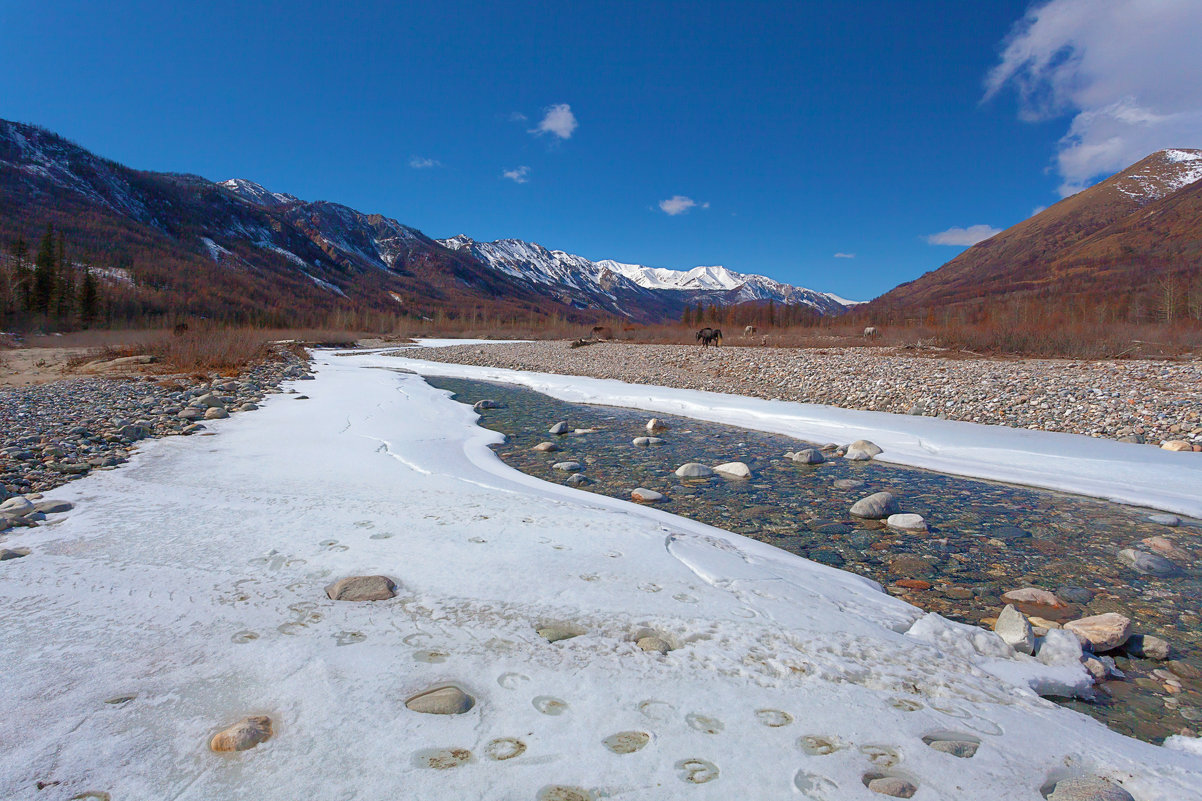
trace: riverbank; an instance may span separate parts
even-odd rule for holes
[[[893,348],[801,349],[777,348],[707,348],[677,345],[634,345],[607,341],[573,349],[567,342],[526,342],[466,345],[423,350],[420,358],[432,361],[619,380],[630,383],[719,392],[861,410],[944,417],[955,420],[1154,444],[1176,440],[1202,452],[1202,364],[1139,360],[1088,361],[926,357]]]

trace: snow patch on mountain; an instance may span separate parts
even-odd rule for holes
[[[1202,179],[1202,150],[1168,149],[1152,155],[1145,166],[1120,177],[1114,183],[1115,188],[1120,192],[1143,203],[1158,200]]]
[[[242,199],[258,205],[269,207],[301,202],[298,198],[289,194],[272,192],[258,183],[244,179],[229,179],[218,184],[227,189]]]

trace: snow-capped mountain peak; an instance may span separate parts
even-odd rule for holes
[[[261,206],[270,207],[286,205],[300,202],[299,198],[289,194],[272,192],[259,184],[245,179],[230,179],[219,183],[224,187],[242,199]]]
[[[626,306],[656,296],[673,306],[701,302],[729,305],[752,301],[768,301],[791,305],[806,305],[823,314],[841,314],[851,303],[836,296],[786,284],[761,275],[745,275],[717,265],[695,267],[689,270],[674,270],[608,260],[593,261],[560,250],[550,251],[538,244],[515,239],[507,239],[481,243],[461,234],[438,242],[448,249],[467,252],[498,271],[536,283],[587,294],[602,307],[616,312],[619,296],[627,298]]]
[[[1116,190],[1143,203],[1160,199],[1202,179],[1202,149],[1168,149],[1157,152],[1110,179]]]

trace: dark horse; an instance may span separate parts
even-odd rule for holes
[[[720,346],[723,334],[720,329],[713,329],[706,327],[697,332],[696,337],[697,341],[701,343],[703,347],[707,347],[711,345]]]

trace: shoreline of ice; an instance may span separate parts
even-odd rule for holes
[[[422,374],[518,384],[564,401],[621,406],[688,417],[795,437],[806,441],[847,443],[862,438],[875,442],[885,450],[876,458],[880,461],[1094,497],[1202,519],[1202,455],[1167,451],[1074,434],[1026,430],[925,417],[866,411],[691,390],[623,383],[619,381],[434,362],[402,356],[395,350],[358,356],[382,367],[402,367]]]

